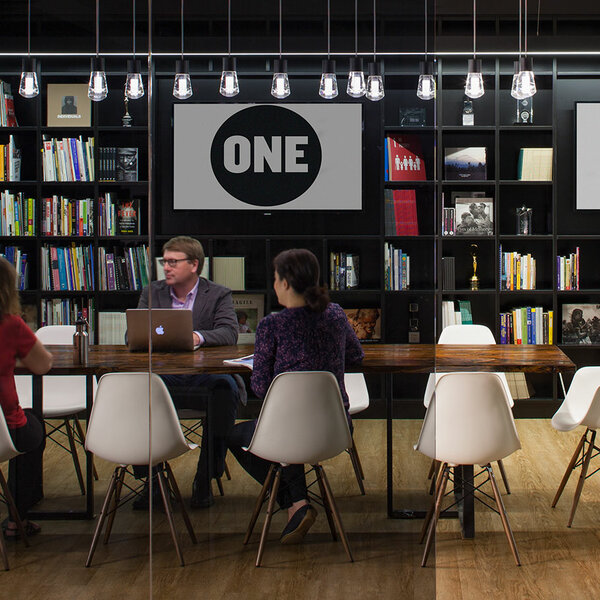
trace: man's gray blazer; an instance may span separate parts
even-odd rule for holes
[[[199,287],[192,311],[194,331],[198,331],[205,340],[203,346],[233,345],[237,343],[238,331],[238,324],[236,314],[233,307],[231,290],[203,278],[199,278]],[[165,280],[151,282],[152,298],[152,308],[172,308],[172,299],[170,295],[170,289]],[[144,287],[137,308],[148,308],[148,287]]]

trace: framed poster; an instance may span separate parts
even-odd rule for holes
[[[600,139],[600,102],[575,102],[575,150],[574,161],[575,183],[575,210],[600,210],[600,171],[597,166],[600,158],[600,152],[598,146],[598,139]]]
[[[87,97],[88,88],[88,84],[47,84],[47,126],[72,127],[87,127],[91,126],[91,100]]]
[[[600,344],[600,305],[588,303],[581,303],[577,304],[562,304],[562,343],[565,344],[581,345],[586,344]]]

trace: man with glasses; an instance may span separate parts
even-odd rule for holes
[[[238,332],[237,318],[233,307],[231,291],[200,276],[205,258],[201,242],[186,236],[177,236],[164,243],[161,262],[164,268],[164,280],[152,281],[150,286],[143,289],[137,308],[149,308],[149,293],[151,293],[151,308],[192,309],[194,347],[236,344]],[[222,476],[227,448],[225,440],[236,418],[238,401],[245,395],[242,378],[224,375],[199,374],[195,375],[162,375],[163,379],[172,393],[174,403],[177,408],[206,409],[206,401],[197,395],[198,388],[209,389],[211,424],[213,431],[213,476]],[[208,472],[207,436],[203,436],[199,461],[192,488],[191,508],[206,508],[214,503]],[[147,493],[134,501],[134,509],[143,510],[149,506]],[[156,484],[154,491],[160,493]]]

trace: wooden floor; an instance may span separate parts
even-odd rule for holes
[[[180,516],[176,516],[187,566],[179,567],[162,513],[154,511],[151,571],[148,556],[148,514],[133,512],[128,505],[117,516],[113,536],[108,546],[99,545],[92,568],[83,567],[95,522],[81,521],[43,521],[43,532],[25,549],[21,543],[9,541],[11,571],[0,573],[0,598],[8,600],[98,599],[127,598],[192,598],[248,600],[256,598],[340,600],[355,598],[526,599],[598,598],[600,594],[600,477],[587,480],[573,528],[565,527],[576,480],[570,481],[556,510],[549,505],[580,432],[557,434],[546,420],[519,420],[517,424],[524,449],[505,461],[513,493],[504,498],[524,566],[515,567],[497,515],[478,507],[476,523],[478,533],[475,540],[461,540],[456,520],[441,520],[436,547],[427,569],[419,567],[422,548],[417,542],[422,521],[392,521],[386,518],[385,475],[385,425],[383,421],[357,420],[355,437],[367,476],[367,496],[359,496],[348,456],[341,456],[326,465],[356,560],[355,564],[348,563],[341,544],[330,539],[323,511],[302,546],[284,547],[277,542],[285,515],[276,515],[262,568],[254,568],[258,534],[246,548],[241,542],[258,487],[239,467],[232,456],[227,459],[234,479],[225,482],[225,497],[218,497],[212,509],[192,512],[192,520],[200,542],[195,547],[184,534]],[[396,421],[396,507],[425,508],[431,499],[426,493],[428,460],[411,449],[421,425],[418,421]],[[46,506],[79,502],[71,460],[52,443],[46,451]],[[186,499],[195,466],[195,453],[172,463]],[[98,508],[113,467],[98,460],[100,479],[95,488]]]

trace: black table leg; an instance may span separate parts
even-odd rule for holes
[[[455,497],[458,501],[458,515],[460,520],[462,537],[465,539],[471,539],[475,537],[474,504],[475,500],[472,492],[474,483],[474,470],[473,465],[462,465],[455,468],[455,473],[459,476],[455,478]]]

